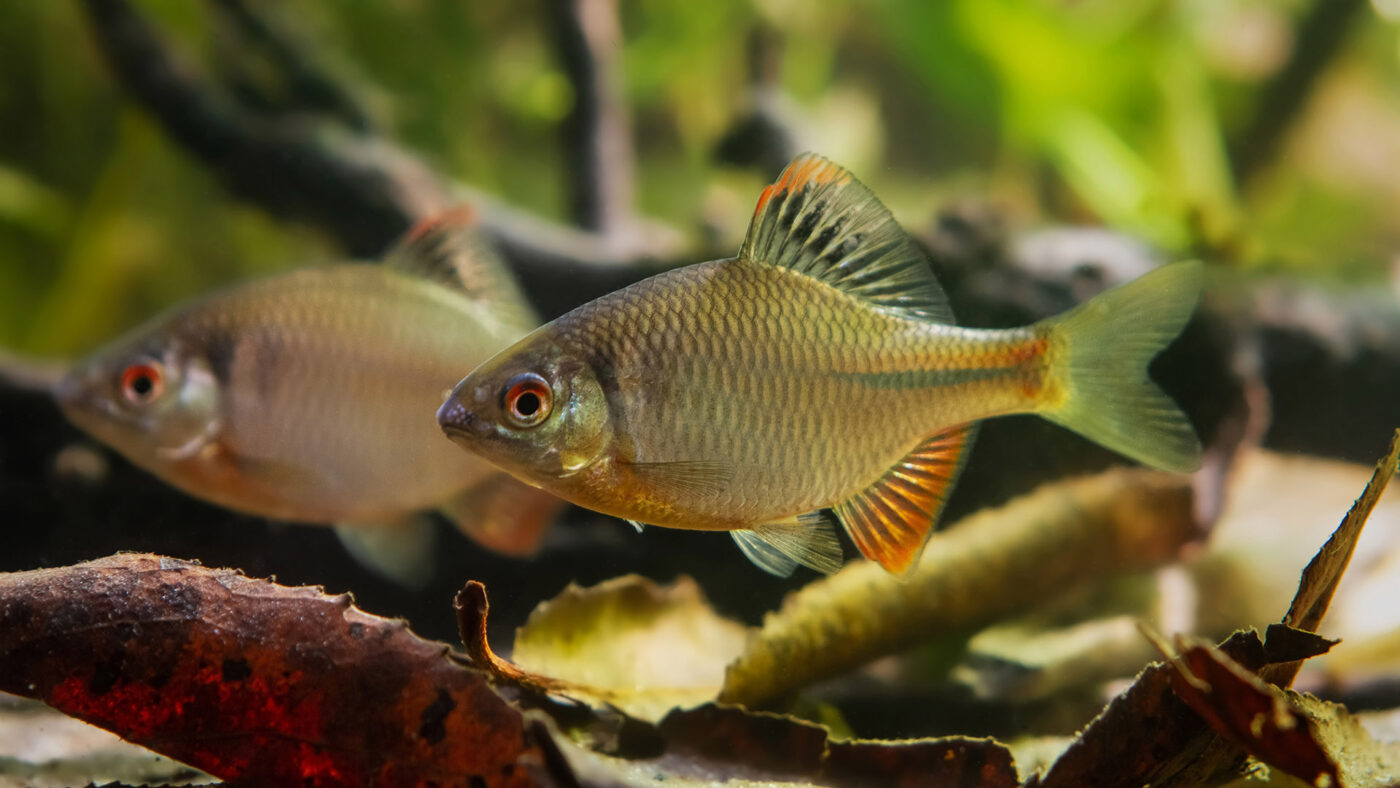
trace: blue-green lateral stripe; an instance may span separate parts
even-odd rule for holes
[[[957,386],[1012,376],[1020,373],[1022,368],[1018,366],[939,370],[935,369],[894,372],[839,372],[834,374],[839,380],[855,382],[872,388],[884,390],[908,390]]]

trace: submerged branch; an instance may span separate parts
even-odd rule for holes
[[[613,236],[576,230],[485,198],[477,191],[439,176],[420,157],[385,139],[344,126],[308,123],[304,118],[263,116],[247,111],[217,86],[199,77],[189,65],[179,61],[153,27],[125,0],[83,0],[90,26],[119,83],[177,143],[217,175],[233,193],[281,218],[290,218],[323,229],[355,257],[376,257],[419,219],[441,211],[464,199],[479,205],[484,229],[498,240],[511,261],[550,279],[549,288],[570,290],[572,283],[559,281],[587,268],[612,268],[631,261],[634,280],[647,268],[646,261],[677,258],[687,243],[675,230],[648,222],[638,232]],[[585,272],[610,282],[608,273]]]
[[[1315,0],[1298,27],[1296,39],[1289,59],[1265,87],[1256,110],[1243,132],[1231,147],[1230,157],[1236,179],[1244,184],[1273,159],[1285,135],[1307,100],[1320,75],[1340,50],[1355,19],[1369,4],[1363,0]]]
[[[570,187],[573,216],[581,227],[608,235],[624,229],[632,222],[634,169],[631,132],[620,93],[618,67],[621,37],[616,0],[551,0],[550,9],[554,39],[564,71],[573,87],[574,104],[561,131],[572,176]]]
[[[870,562],[854,563],[832,577],[809,585],[788,598],[779,612],[769,615],[744,654],[729,667],[720,701],[755,706],[941,634],[966,632],[1042,600],[1077,583],[1113,572],[1145,568],[1174,559],[1181,547],[1202,535],[1202,527],[1193,514],[1193,496],[1188,478],[1143,470],[1115,470],[1096,476],[1049,485],[1000,508],[977,513],[934,537],[909,578],[896,578]]]

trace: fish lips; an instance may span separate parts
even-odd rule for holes
[[[490,433],[492,427],[485,419],[479,419],[472,409],[466,407],[455,394],[446,400],[437,411],[436,417],[440,427],[447,437],[460,445],[469,448],[478,443]]]

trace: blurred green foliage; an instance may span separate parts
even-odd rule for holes
[[[715,143],[750,106],[748,40],[755,27],[775,31],[781,40],[781,90],[792,107],[798,139],[856,170],[912,225],[953,200],[982,200],[1009,212],[1014,224],[1101,223],[1143,236],[1174,254],[1207,254],[1241,264],[1291,267],[1356,280],[1381,279],[1400,241],[1400,61],[1390,3],[1362,8],[1341,52],[1329,61],[1301,112],[1282,129],[1277,154],[1244,183],[1237,182],[1225,151],[1241,144],[1262,94],[1291,54],[1310,4],[1277,0],[871,0],[839,4],[770,0],[693,3],[622,0],[624,94],[635,125],[640,210],[689,231],[714,222],[728,235],[740,233],[762,175],[721,170],[714,162]],[[124,100],[96,50],[76,2],[11,3],[0,31],[0,345],[37,353],[78,353],[172,302],[239,277],[337,257],[328,239],[239,203]],[[345,81],[386,133],[452,176],[559,219],[567,202],[557,126],[574,100],[543,21],[548,4],[407,0],[395,3],[260,3],[295,33],[311,58]],[[209,5],[182,0],[137,0],[185,56],[211,77],[231,73],[239,53]]]

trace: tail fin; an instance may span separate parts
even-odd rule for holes
[[[1200,467],[1201,446],[1190,422],[1173,400],[1148,378],[1147,364],[1180,333],[1198,301],[1203,268],[1198,261],[1184,261],[1165,266],[1125,285],[1102,294],[1071,311],[1046,321],[1052,337],[1051,375],[1066,396],[1040,414],[1104,446],[1146,464],[1171,471],[1188,472]]]

